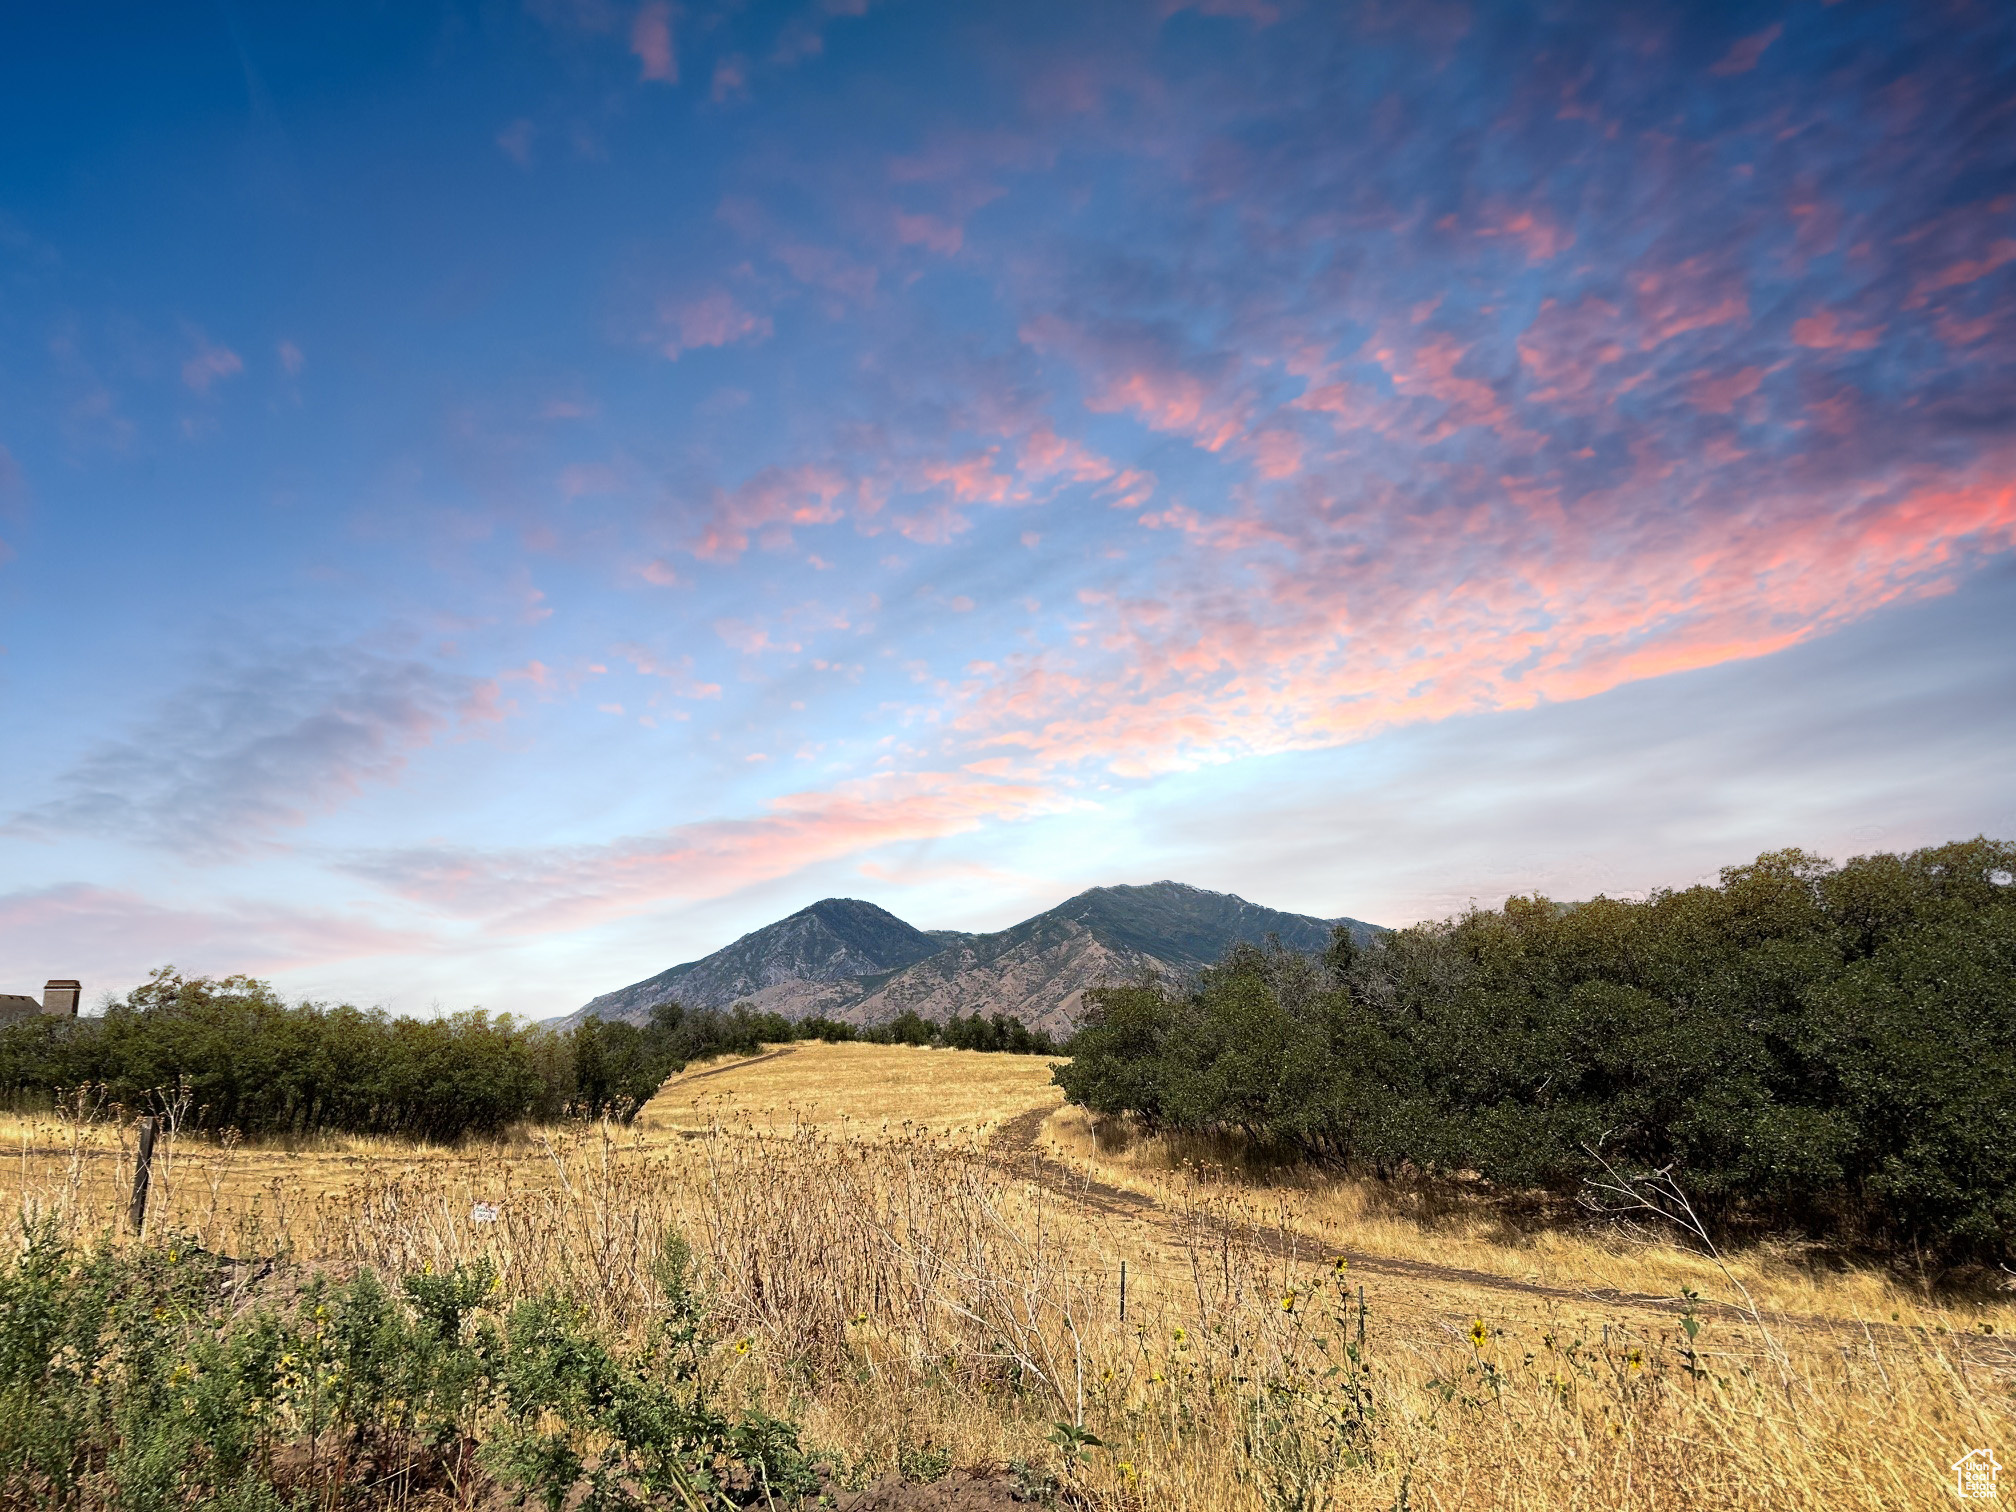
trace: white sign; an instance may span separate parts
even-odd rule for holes
[[[1953,1464],[1956,1494],[1962,1499],[1998,1500],[1997,1485],[2000,1467],[1991,1449],[1982,1448],[1968,1451]]]

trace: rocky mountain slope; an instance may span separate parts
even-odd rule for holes
[[[1146,971],[1181,976],[1218,959],[1236,942],[1260,943],[1271,934],[1290,948],[1315,953],[1327,944],[1332,924],[1345,924],[1363,941],[1380,928],[1354,919],[1327,920],[1269,909],[1232,896],[1167,881],[1147,885],[1093,888],[1006,930],[985,934],[916,930],[873,904],[831,898],[744,937],[722,951],[595,999],[562,1022],[568,1024],[587,1014],[642,1020],[652,1005],[672,997],[692,1007],[724,1007],[741,1000],[795,1019],[818,1014],[864,1024],[881,1022],[907,1009],[937,1020],[953,1014],[1006,1013],[1058,1036],[1068,1033],[1082,1016],[1084,991],[1103,982],[1124,981]]]
[[[873,904],[861,900],[828,898],[742,937],[718,952],[591,1000],[560,1022],[568,1025],[588,1015],[642,1022],[655,1004],[675,999],[690,1008],[726,1008],[740,1001],[796,1019],[859,999],[858,981],[891,972],[945,949],[950,932],[925,933]]]
[[[845,1011],[851,1022],[877,1023],[907,1009],[936,1020],[958,1014],[1005,1012],[1053,1035],[1067,1034],[1082,1016],[1084,991],[1100,983],[1126,981],[1145,970],[1178,976],[1218,960],[1235,942],[1260,943],[1273,933],[1289,948],[1314,953],[1328,945],[1331,921],[1264,908],[1237,897],[1166,881],[1148,885],[1093,888],[1008,930],[971,937],[894,974]],[[1368,938],[1377,927],[1345,919]]]

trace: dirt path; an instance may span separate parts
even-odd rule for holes
[[[1579,1290],[1549,1286],[1489,1273],[1361,1252],[1292,1230],[1256,1227],[1248,1235],[1259,1248],[1278,1258],[1328,1262],[1344,1257],[1354,1271],[1490,1289],[1528,1296],[1678,1310],[1669,1299],[1628,1294],[1608,1289]],[[1101,1182],[1041,1152],[1037,1140],[1042,1125],[1054,1110],[1038,1107],[1003,1124],[988,1141],[988,1153],[1049,1190],[1096,1211],[1117,1215],[1171,1218],[1175,1216],[1165,1203],[1146,1195]]]
[[[1683,1300],[1615,1289],[1552,1286],[1486,1272],[1358,1251],[1292,1229],[1255,1227],[1244,1236],[1265,1252],[1280,1259],[1329,1262],[1342,1256],[1354,1271],[1415,1281],[1479,1289],[1518,1296],[1651,1312],[1674,1318],[1688,1310]],[[986,1143],[987,1156],[1057,1195],[1101,1213],[1167,1224],[1177,1216],[1164,1201],[1099,1181],[1043,1153],[1038,1144],[1041,1127],[1055,1108],[1034,1108],[1000,1125]],[[1889,1323],[1870,1324],[1780,1312],[1767,1318],[1769,1327],[1838,1334],[1862,1344],[1872,1332],[1893,1336],[1918,1335],[1921,1331]],[[1949,1342],[1980,1363],[2016,1364],[2016,1357],[2004,1341],[1955,1334]],[[1748,1325],[1755,1323],[1749,1314],[1731,1305],[1702,1301],[1692,1308],[1698,1318]]]
[[[696,1072],[683,1072],[668,1085],[717,1076],[742,1069],[795,1052],[799,1046],[787,1045],[761,1054]]]

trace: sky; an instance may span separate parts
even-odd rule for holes
[[[1091,885],[1173,878],[1284,909],[1399,925],[1524,893],[1642,895],[1791,844],[1834,858],[2016,830],[2016,17],[1998,0],[1804,4],[963,0],[572,0],[264,6],[170,2],[14,14],[0,84],[0,991],[74,975],[94,1001],[166,964],[404,1012],[559,1013],[830,894],[868,898],[923,927],[1001,928]]]

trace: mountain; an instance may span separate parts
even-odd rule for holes
[[[726,1008],[741,1001],[797,1019],[849,1002],[860,996],[854,985],[861,978],[886,974],[945,949],[946,939],[918,930],[871,902],[832,897],[746,935],[713,954],[593,999],[560,1022],[565,1026],[588,1016],[644,1021],[653,1005],[675,999],[690,1008]]]
[[[1271,933],[1290,949],[1316,954],[1328,944],[1332,922],[1262,907],[1235,896],[1166,881],[1147,885],[1096,887],[1007,930],[972,937],[891,975],[839,1015],[860,1023],[880,1022],[907,1009],[940,1021],[950,1015],[1005,1012],[1053,1035],[1068,1034],[1082,1016],[1084,991],[1101,983],[1125,981],[1146,971],[1181,976],[1218,960],[1234,943],[1262,943]],[[1361,939],[1378,932],[1377,926],[1343,919]]]
[[[1166,881],[1147,885],[1096,887],[1006,930],[990,933],[916,929],[877,906],[857,900],[828,899],[743,937],[717,953],[596,998],[559,1022],[563,1027],[589,1015],[642,1021],[652,1006],[674,998],[690,1007],[721,1008],[740,1001],[796,1019],[819,1014],[861,1024],[881,1022],[907,1009],[938,1020],[953,1014],[1006,1013],[1060,1037],[1076,1026],[1087,988],[1151,972],[1181,977],[1217,960],[1234,944],[1276,937],[1288,948],[1315,954],[1327,945],[1333,925],[1346,925],[1362,943],[1384,930],[1351,917],[1327,920],[1269,909],[1233,896]]]

